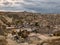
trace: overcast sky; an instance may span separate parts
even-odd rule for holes
[[[35,12],[48,13],[60,13],[60,0],[0,0],[0,11],[26,11]]]

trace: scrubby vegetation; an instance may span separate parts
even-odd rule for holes
[[[60,14],[41,14],[41,13],[31,13],[31,12],[0,12],[0,35],[5,36],[5,37],[8,36],[9,33],[11,33],[13,36],[16,35],[15,38],[20,39],[20,38],[23,38],[23,40],[26,40],[26,38],[29,38],[29,35],[30,33],[36,33],[36,34],[39,33],[39,34],[47,34],[47,35],[53,34],[54,36],[60,36]],[[21,30],[20,32],[15,31],[15,30],[18,30],[18,29]],[[50,45],[52,45],[52,40]],[[55,41],[53,45],[55,45]],[[14,30],[14,29],[16,29]],[[31,31],[30,31],[31,30]],[[35,38],[35,37],[34,37]],[[22,39],[21,40],[22,40]],[[50,43],[50,42],[49,43]],[[59,42],[58,43],[59,43]],[[59,45],[59,44],[58,45]]]

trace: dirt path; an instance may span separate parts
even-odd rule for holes
[[[49,36],[40,34],[37,34],[37,38],[38,37],[42,40],[49,39]]]
[[[60,39],[60,37],[55,37],[57,36],[53,37],[55,36],[51,37],[50,37],[46,35],[38,34],[33,34],[35,33],[31,34],[31,36],[35,35],[41,39],[40,42],[40,43],[45,42],[48,40],[59,39]],[[10,35],[7,36],[11,36],[7,38],[8,44],[9,45],[28,45],[28,43],[18,43],[10,38],[12,36]]]
[[[10,39],[7,39],[8,43],[8,45],[17,45],[16,42]]]

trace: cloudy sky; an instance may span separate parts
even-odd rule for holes
[[[35,12],[48,13],[60,13],[60,0],[0,0],[0,11],[24,11]]]

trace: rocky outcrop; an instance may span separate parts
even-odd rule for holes
[[[7,41],[5,37],[0,35],[0,45],[7,45],[8,42]]]

